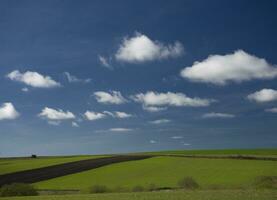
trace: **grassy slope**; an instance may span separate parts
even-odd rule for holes
[[[146,154],[158,155],[163,154],[183,155],[244,155],[263,156],[272,156],[276,157],[277,155],[277,149],[224,149],[222,150],[182,150],[170,151],[152,152],[147,152]]]
[[[14,158],[0,159],[0,175],[14,172],[32,169],[49,166],[59,164],[87,159],[99,157],[103,157],[101,156],[68,156],[66,157],[43,157],[34,159],[30,158]]]
[[[101,184],[113,188],[119,186],[129,188],[138,185],[146,186],[153,183],[160,187],[175,187],[179,179],[185,176],[192,176],[198,181],[201,186],[206,187],[213,185],[222,185],[226,187],[234,187],[243,186],[251,183],[257,176],[268,175],[270,176],[277,175],[277,161],[238,160],[220,159],[187,158],[167,157],[156,157],[139,161],[134,161],[115,164],[75,174],[57,178],[34,184],[41,189],[84,189],[96,184]]]
[[[72,195],[48,196],[28,197],[0,198],[2,200],[120,200],[151,200],[184,200],[182,199],[191,200],[250,200],[272,200],[276,199],[277,195],[277,191],[270,190],[262,191],[249,191],[233,190],[229,190],[221,191],[216,190],[212,191],[192,191],[186,192],[180,191],[162,192],[140,193],[118,193],[104,194],[82,195]]]

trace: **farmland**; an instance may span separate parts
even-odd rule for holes
[[[38,197],[18,198],[22,200],[29,199],[61,200],[66,199],[73,200],[86,199],[84,200],[97,199],[102,200],[117,199],[136,199],[140,200],[147,199],[161,200],[170,198],[174,200],[185,199],[205,200],[212,199],[232,200],[249,199],[253,200],[274,199],[277,194],[276,190],[277,164],[277,160],[258,160],[261,158],[275,158],[277,151],[273,149],[263,150],[215,150],[181,151],[151,152],[144,153],[124,154],[118,157],[116,155],[90,156],[51,157],[27,158],[4,158],[0,159],[0,167],[1,171],[0,178],[12,176],[12,180],[23,180],[31,184],[40,191],[41,196]],[[181,190],[178,182],[185,177],[192,177],[199,185],[198,190]],[[273,177],[273,182],[269,183],[270,188],[266,187],[257,187],[256,182],[259,177]],[[89,194],[92,187],[97,185],[106,186],[105,194]],[[246,157],[228,159],[230,155],[253,156],[249,159]],[[17,197],[0,198],[6,200],[18,199]],[[147,192],[152,186],[156,187],[154,192]],[[138,186],[142,192],[132,192]],[[22,173],[24,178],[19,179]],[[192,157],[182,157],[187,155]],[[55,194],[64,194],[60,195],[55,196]],[[60,174],[60,168],[63,169]]]
[[[191,200],[250,200],[275,200],[277,195],[277,191],[269,190],[257,191],[229,190],[225,190],[221,191],[215,190],[209,190],[205,191],[178,191],[162,192],[158,192],[126,193],[122,193],[100,194],[78,195],[69,195],[49,196],[27,197],[19,197],[5,198],[1,198],[1,200],[118,200],[116,199],[125,200],[144,200],[148,199],[155,200],[184,200],[182,199]]]
[[[40,189],[78,189],[82,190],[96,184],[106,185],[106,186],[111,188],[122,187],[129,189],[137,185],[145,186],[146,187],[150,184],[154,184],[160,187],[176,187],[179,179],[186,176],[191,176],[196,179],[202,187],[207,188],[217,185],[228,188],[245,187],[249,185],[259,176],[277,176],[277,161],[243,160],[215,159],[193,158],[167,157],[155,157],[143,160],[126,162],[110,165],[100,168],[57,178],[41,182],[34,184]]]

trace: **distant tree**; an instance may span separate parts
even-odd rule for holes
[[[31,158],[37,158],[37,155],[33,154],[32,153]]]

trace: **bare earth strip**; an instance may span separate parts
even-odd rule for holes
[[[141,156],[117,156],[100,158],[84,160],[67,163],[56,165],[35,169],[17,172],[8,174],[0,175],[0,187],[4,185],[17,182],[24,183],[33,183],[58,177],[76,173],[92,169],[101,167],[107,165],[126,161],[139,160],[144,159],[152,157],[143,155]]]

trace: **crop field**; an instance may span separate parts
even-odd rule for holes
[[[54,157],[40,157],[33,159],[35,158],[0,158],[0,175],[20,171],[34,169],[44,167],[71,162],[82,160],[96,158],[103,157],[105,156],[93,156],[89,155],[87,156],[64,156],[58,157],[60,156]]]
[[[204,155],[219,155],[226,156],[231,155],[258,156],[273,157],[277,157],[277,149],[224,149],[220,150],[183,150],[171,151],[151,152],[146,152],[146,154],[157,155],[164,155],[168,154],[173,155],[199,155],[197,156]]]
[[[124,162],[110,165],[96,169],[82,172],[45,181],[33,184],[40,189],[76,189],[83,190],[93,185],[99,184],[104,185],[110,188],[122,187],[128,189],[138,185],[146,187],[150,184],[154,184],[160,187],[176,187],[179,180],[186,176],[191,176],[199,183],[202,188],[206,188],[218,186],[225,188],[232,188],[247,187],[252,184],[256,177],[263,176],[277,176],[277,161],[245,160],[217,159],[197,158],[163,157],[154,157],[143,160]]]
[[[149,199],[154,200],[184,200],[182,199],[191,200],[250,200],[275,200],[277,196],[277,191],[269,190],[257,191],[229,190],[210,190],[206,191],[180,191],[158,192],[152,192],[130,193],[120,193],[100,194],[78,195],[69,195],[49,196],[27,197],[20,197],[0,198],[2,200],[120,200],[145,200]]]

